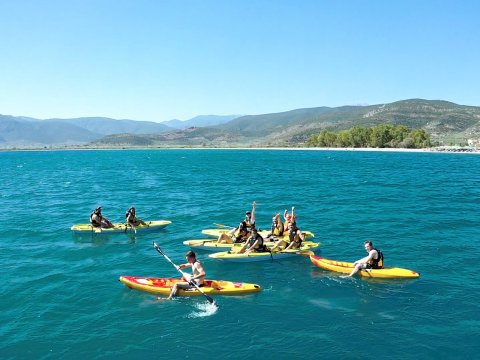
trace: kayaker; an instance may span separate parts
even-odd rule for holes
[[[148,225],[142,220],[137,218],[136,215],[136,211],[135,207],[132,207],[128,209],[125,215],[126,219],[126,224],[129,226],[133,227],[141,225]]]
[[[272,252],[276,251],[281,248],[284,250],[293,249],[299,249],[302,243],[305,239],[304,235],[301,231],[296,225],[296,222],[290,222],[288,225],[288,241],[283,239],[279,240],[271,249]]]
[[[367,256],[354,262],[354,268],[349,275],[350,277],[356,274],[359,270],[364,269],[381,269],[383,266],[383,253],[379,250],[373,247],[372,241],[366,240],[364,243],[364,247],[368,254]]]
[[[284,227],[285,231],[288,231],[288,224],[292,222],[296,222],[295,207],[292,206],[292,209],[290,214],[289,215],[288,210],[285,209],[284,214]]]
[[[245,253],[247,254],[251,252],[263,252],[268,251],[267,247],[265,246],[263,237],[259,234],[256,228],[252,228],[252,232],[250,237],[249,237],[247,241],[238,252],[239,253]]]
[[[99,228],[113,228],[114,226],[107,218],[103,217],[101,213],[102,208],[103,207],[99,206],[91,213],[90,218],[90,223],[92,227]]]
[[[256,214],[255,216],[256,210],[256,202],[254,201],[252,205],[252,210],[250,211],[246,211],[244,220],[247,226],[247,230],[250,230],[255,227],[256,221]]]
[[[225,243],[229,244],[236,243],[240,243],[244,242],[248,239],[249,235],[248,231],[247,230],[247,226],[245,221],[242,221],[239,225],[239,226],[233,229],[227,233],[224,233],[220,234],[217,240],[217,243]]]
[[[280,218],[280,214],[275,214],[272,219],[272,223],[271,227],[270,232],[266,237],[266,240],[276,240],[277,235],[278,236],[282,236],[284,233],[284,226]]]
[[[172,299],[172,297],[176,296],[179,289],[188,290],[196,287],[191,283],[194,282],[199,287],[204,286],[205,278],[206,274],[202,264],[196,258],[196,254],[192,251],[188,251],[185,256],[187,261],[187,263],[179,265],[177,268],[182,269],[189,267],[193,268],[192,269],[192,275],[187,274],[182,272],[184,278],[187,282],[180,282],[176,283],[172,288],[168,299]]]

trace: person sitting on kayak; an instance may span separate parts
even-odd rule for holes
[[[187,274],[182,272],[184,278],[187,282],[177,282],[172,288],[168,299],[172,299],[172,297],[176,296],[179,289],[188,290],[194,288],[193,282],[199,287],[205,286],[204,285],[206,274],[202,264],[196,258],[196,254],[192,251],[188,251],[185,256],[187,261],[187,263],[180,265],[176,268],[181,269],[188,267],[192,267],[192,275]]]
[[[288,213],[288,210],[285,210],[284,213],[284,226],[285,232],[287,232],[289,228],[288,225],[292,222],[296,222],[295,207],[292,207],[291,214]]]
[[[272,219],[272,224],[270,232],[266,237],[266,240],[276,240],[277,235],[278,236],[282,236],[284,233],[284,226],[280,218],[280,214],[275,214],[273,218]]]
[[[238,252],[239,253],[245,253],[247,254],[251,252],[265,252],[269,249],[265,246],[263,237],[259,234],[256,228],[252,228],[252,232],[250,237],[249,237],[247,241]]]
[[[305,239],[304,235],[301,231],[296,225],[296,222],[290,222],[288,226],[289,228],[288,237],[289,235],[288,241],[282,239],[277,242],[271,249],[272,253],[273,252],[279,249],[287,250],[292,249],[299,249],[302,243]]]
[[[141,225],[148,225],[142,220],[137,218],[136,215],[136,211],[135,207],[131,207],[126,213],[125,215],[126,219],[126,223],[128,227],[129,226],[133,227]]]
[[[233,229],[227,233],[223,233],[218,237],[217,242],[218,243],[227,243],[225,244],[241,243],[245,242],[248,238],[249,234],[247,230],[247,225],[245,221],[242,221],[239,225],[239,226]]]
[[[379,250],[373,247],[372,241],[367,240],[363,243],[368,254],[367,256],[354,262],[354,268],[349,275],[350,277],[356,274],[359,270],[364,269],[379,269],[383,268],[383,253]]]
[[[91,213],[90,218],[90,223],[92,227],[99,228],[113,228],[114,226],[107,218],[103,217],[101,213],[102,208],[103,207],[99,206]]]
[[[250,230],[255,227],[256,221],[256,202],[254,201],[252,205],[252,211],[246,211],[245,216],[244,222],[245,222],[247,226],[247,230]]]

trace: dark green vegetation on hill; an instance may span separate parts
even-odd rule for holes
[[[339,147],[384,148],[425,148],[431,146],[429,135],[422,129],[411,129],[403,125],[380,124],[376,126],[368,128],[359,126],[356,126],[348,130],[343,130],[335,132],[326,130],[322,130],[319,134],[313,135],[307,140],[306,145],[310,147]]]
[[[172,129],[162,124],[145,122],[141,128],[134,128],[142,122],[123,123],[120,127],[120,120],[94,121],[87,119],[55,120],[51,126],[69,125],[76,128],[62,129],[57,134],[71,134],[60,138],[44,136],[37,138],[45,132],[32,126],[37,122],[48,125],[46,121],[35,121],[31,119],[14,118],[18,122],[11,124],[12,117],[0,116],[0,146],[7,146],[11,144],[86,144],[90,147],[154,147],[191,146],[222,147],[255,146],[265,147],[274,146],[305,146],[309,138],[323,131],[338,132],[358,127],[369,128],[382,124],[395,126],[402,125],[412,129],[425,130],[434,144],[464,144],[468,138],[476,139],[480,137],[480,107],[458,105],[450,102],[414,99],[385,104],[364,106],[323,107],[293,110],[280,113],[242,116],[226,122],[218,116],[216,125],[203,126],[195,125],[186,129]],[[22,133],[28,133],[32,135],[26,138]],[[23,126],[22,131],[18,130],[18,126]]]

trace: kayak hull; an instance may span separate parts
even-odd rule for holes
[[[223,233],[227,233],[232,230],[230,229],[204,229],[203,231],[202,229],[202,234],[212,237],[217,238]],[[306,238],[313,237],[315,237],[313,233],[309,231],[302,231],[302,233],[304,233]],[[262,237],[266,237],[270,232],[269,230],[263,230],[258,232]],[[282,237],[278,237],[276,238],[283,239],[287,239],[289,235],[283,235]]]
[[[381,269],[360,270],[357,274],[362,277],[377,278],[417,278],[421,275],[414,271],[406,269],[393,267],[385,267]],[[310,258],[311,262],[316,266],[323,269],[340,273],[346,274],[350,274],[354,267],[353,263],[331,260],[320,257],[315,255],[311,255]]]
[[[132,276],[120,276],[119,280],[129,288],[147,292],[152,294],[169,296],[169,295],[174,284],[178,282],[185,282],[185,280],[178,278],[151,278]],[[201,287],[201,288],[204,293],[210,295],[242,295],[261,291],[261,287],[256,284],[218,280],[205,280],[205,286]],[[190,290],[179,290],[176,296],[199,296],[204,295],[196,289]]]
[[[297,256],[303,253],[307,253],[306,255],[314,254],[310,252],[319,246],[319,243],[312,243],[306,246],[303,246],[299,249],[289,250],[285,250],[277,252],[269,253],[271,252],[259,252],[251,253],[247,254],[243,253],[240,254],[229,251],[219,252],[208,255],[211,258],[224,261],[235,262],[252,262],[273,260],[277,260],[285,258]]]
[[[93,227],[89,224],[76,224],[71,227],[71,230],[75,233],[81,234],[90,233],[96,233],[109,234],[118,233],[141,232],[145,232],[154,231],[162,229],[171,224],[171,221],[165,220],[158,220],[156,221],[151,221],[147,222],[146,221],[147,225],[140,225],[133,228],[128,226],[124,223],[115,223],[113,228],[99,228]]]
[[[220,243],[216,243],[217,240],[205,239],[197,239],[195,240],[187,240],[182,243],[187,246],[188,246],[194,250],[201,250],[210,252],[229,251],[233,249],[240,249],[244,243],[230,244]],[[315,243],[310,241],[306,241],[302,243],[306,246],[314,246]],[[265,245],[270,248],[270,247],[274,246],[275,242],[265,242]]]

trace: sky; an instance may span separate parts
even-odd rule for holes
[[[480,1],[436,0],[217,0],[0,0],[0,114],[41,118],[67,118],[93,116],[152,121],[185,120],[200,115],[261,114],[309,107],[378,104],[413,98],[450,101],[458,104],[480,106]]]

